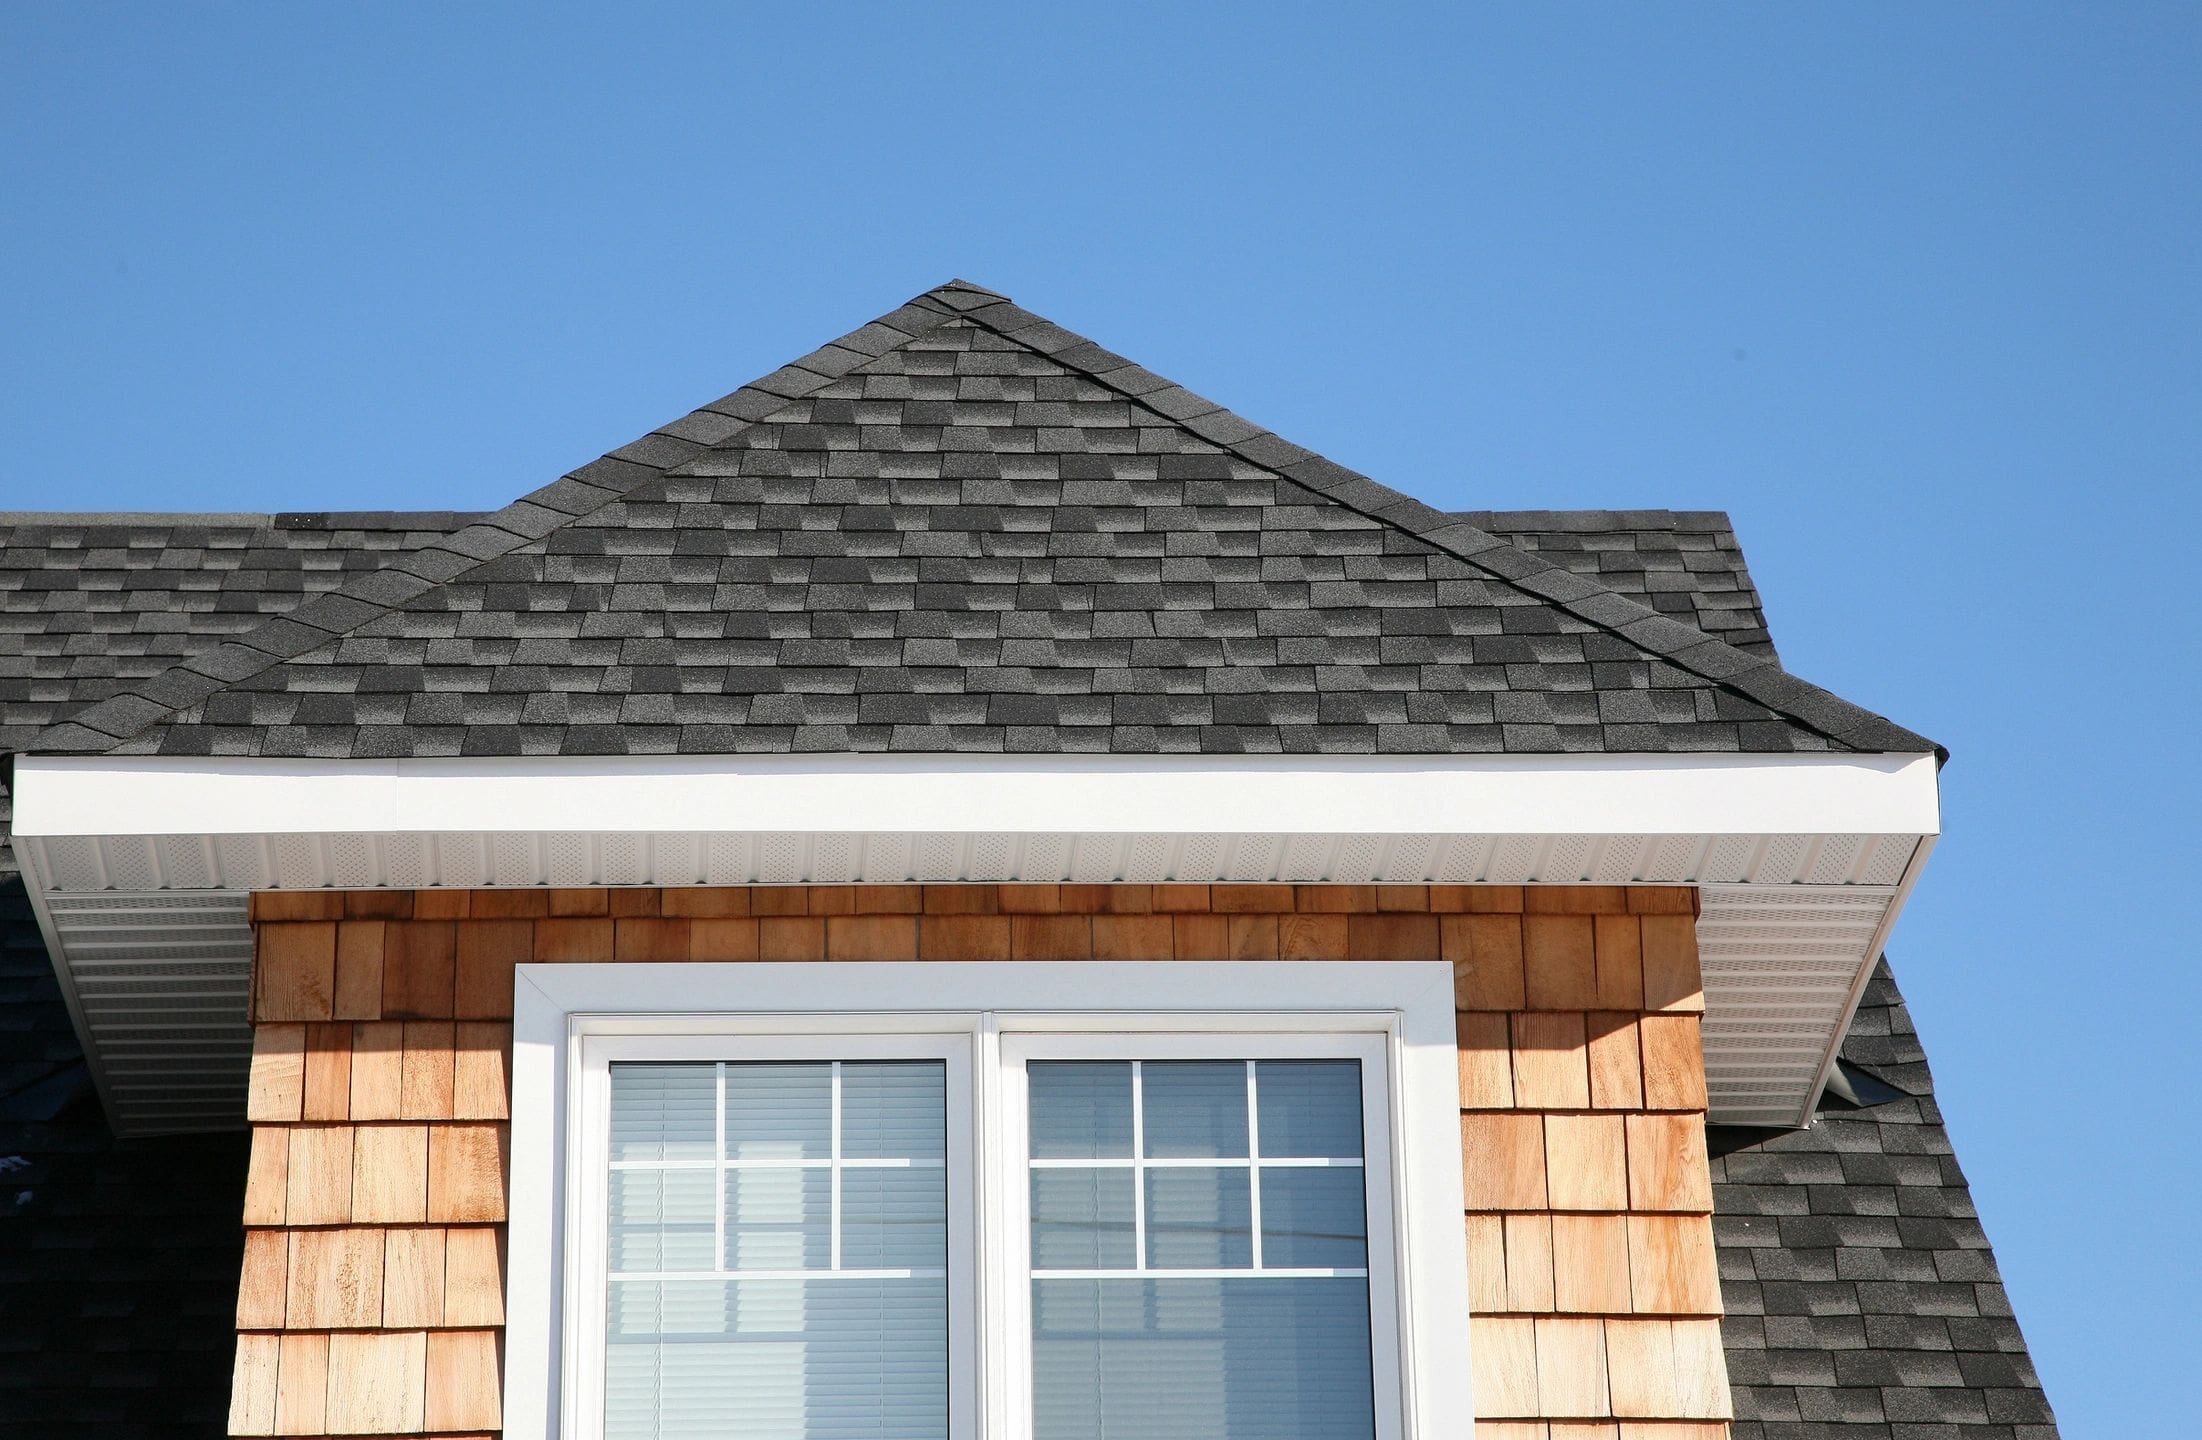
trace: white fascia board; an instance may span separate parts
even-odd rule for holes
[[[14,831],[21,836],[620,832],[1263,834],[1609,835],[1938,834],[1936,759],[1927,755],[1676,756],[1121,757],[902,755],[341,760],[22,756],[16,761]]]

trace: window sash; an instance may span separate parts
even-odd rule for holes
[[[712,1034],[589,1036],[579,1045],[574,1114],[577,1141],[568,1174],[572,1233],[567,1274],[567,1312],[573,1324],[558,1434],[574,1440],[599,1440],[604,1431],[609,1345],[606,1338],[612,1281],[607,1237],[611,1176],[619,1170],[670,1168],[645,1161],[613,1161],[609,1154],[612,1066],[628,1062],[697,1062],[933,1060],[943,1062],[946,1130],[943,1164],[947,1186],[947,1435],[957,1437],[976,1434],[977,1313],[975,1303],[977,1228],[972,1033],[940,1032],[930,1016],[924,1028],[884,1033],[747,1033],[731,1024]],[[718,1169],[863,1166],[865,1162],[836,1156],[824,1162],[728,1162],[721,1142],[714,1162]],[[770,1280],[782,1272],[735,1269],[724,1276],[735,1281]],[[861,1274],[839,1270],[789,1272],[795,1279],[824,1280]],[[620,1284],[647,1278],[626,1274]]]
[[[1177,1030],[1092,1032],[1030,1031],[1003,1034],[999,1047],[1000,1117],[989,1144],[990,1192],[1000,1206],[1001,1224],[989,1237],[989,1251],[1002,1259],[989,1296],[1000,1317],[1000,1346],[993,1354],[1017,1437],[1029,1436],[1034,1412],[1032,1281],[1081,1278],[1085,1271],[1033,1270],[1031,1250],[1030,1174],[1037,1168],[1123,1166],[1138,1177],[1148,1169],[1245,1166],[1252,1160],[1148,1158],[1136,1140],[1128,1160],[1051,1160],[1030,1158],[1029,1064],[1034,1061],[1306,1060],[1348,1059],[1360,1062],[1362,1156],[1352,1163],[1363,1172],[1375,1434],[1378,1440],[1398,1440],[1402,1433],[1401,1324],[1394,1159],[1395,1091],[1389,1034],[1340,1030],[1279,1033],[1209,1028],[1214,1021],[1186,1015]],[[1135,1254],[1139,1269],[1098,1272],[1113,1278],[1259,1280],[1340,1275],[1346,1271],[1231,1268],[1174,1269],[1147,1266],[1142,1236]],[[1260,1159],[1262,1165],[1340,1165],[1338,1160]]]

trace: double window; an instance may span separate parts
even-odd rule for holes
[[[530,1128],[516,1092],[514,1267],[535,1236],[558,1247],[560,1283],[545,1287],[543,1325],[516,1313],[507,1422],[530,1425],[531,1393],[544,1396],[541,1432],[593,1440],[1394,1440],[1447,1433],[1424,1422],[1467,1399],[1456,1104],[1451,1094],[1450,981],[1419,966],[1306,967],[1260,1009],[1213,1008],[1221,970],[1243,983],[1268,966],[876,966],[615,967],[629,992],[663,968],[707,1003],[719,977],[761,1009],[636,1012],[591,1013],[593,966],[523,973],[518,1092],[541,1087],[552,1123]],[[879,983],[835,987],[865,1010],[783,1007],[806,988],[859,971]],[[879,1007],[902,990],[918,1002],[930,977],[946,983],[943,1001],[994,996],[986,1008]],[[1277,1008],[1319,968],[1354,968],[1353,984],[1316,985],[1300,1007]],[[1431,1014],[1334,1002],[1384,998],[1384,981]],[[1446,1047],[1429,1054],[1437,1002],[1423,994],[1440,978]]]

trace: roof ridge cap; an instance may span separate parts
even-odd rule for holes
[[[54,526],[59,527],[105,525],[251,525],[257,528],[268,528],[274,517],[273,512],[59,511],[0,511],[0,526]]]
[[[1869,753],[1932,753],[1946,760],[1944,747],[1884,717],[1787,672],[1777,661],[1753,655],[1494,535],[1258,427],[1224,407],[1142,367],[1090,340],[1006,300],[965,310],[963,317],[1083,375],[1248,462],[1270,470],[1358,514],[1406,534],[1718,688],[1729,690],[1835,742]]]
[[[104,753],[231,686],[341,637],[493,559],[512,553],[625,497],[639,486],[668,475],[803,396],[958,317],[945,286],[930,291],[723,396],[442,537],[258,626],[34,731],[17,753]],[[973,288],[958,292],[981,304],[1005,303],[991,293]]]

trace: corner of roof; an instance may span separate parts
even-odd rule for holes
[[[786,405],[971,310],[1005,306],[1003,297],[963,281],[952,281],[542,487],[443,536],[216,647],[216,651],[190,658],[41,728],[18,747],[20,753],[107,753],[226,688],[356,630],[477,566],[523,548],[623,497],[641,485],[667,476]]]
[[[1947,751],[1935,742],[1783,670],[1778,661],[1754,655],[1507,542],[1504,538],[1298,446],[1070,330],[1005,300],[966,308],[964,317],[1078,371],[1254,464],[1263,466],[1334,502],[1415,538],[1699,678],[1748,698],[1839,744],[1868,753],[1932,753],[1946,758]],[[1640,512],[1668,525],[1685,515],[1702,525],[1722,512]]]

